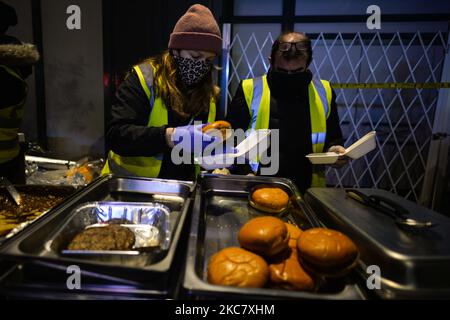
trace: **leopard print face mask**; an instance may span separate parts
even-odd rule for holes
[[[198,60],[190,58],[186,58],[178,56],[173,56],[177,64],[179,74],[184,84],[188,86],[191,86],[196,84],[205,77],[210,70],[212,65],[212,62],[205,60]]]

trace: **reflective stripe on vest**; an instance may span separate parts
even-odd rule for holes
[[[329,117],[332,94],[330,85],[328,81],[313,78],[313,81],[309,84],[308,88],[311,123],[311,137],[313,152],[318,153],[322,152],[326,139],[326,119]],[[251,121],[248,127],[249,131],[261,129],[268,129],[269,125],[270,111],[270,91],[267,81],[267,75],[257,78],[244,80],[242,83],[244,94],[250,113]],[[314,174],[313,172],[312,186],[325,186],[325,177],[323,171],[317,172],[313,166]],[[259,163],[249,163],[255,173],[259,167]]]
[[[256,78],[244,80],[242,84],[244,90],[246,101],[250,111],[251,119],[246,135],[248,136],[252,131],[260,129],[266,129],[269,127],[270,113],[270,92],[267,81],[265,76]],[[248,164],[256,174],[260,163],[252,161]]]
[[[111,150],[109,152],[107,161],[102,171],[102,175],[112,173],[125,176],[137,176],[155,178],[159,176],[163,158],[163,153],[159,154],[153,157],[126,157],[118,155]],[[160,127],[168,124],[168,114],[166,106],[160,97],[155,97],[153,82],[153,68],[150,63],[144,63],[133,67],[139,79],[141,85],[149,100],[150,112],[148,127]],[[216,107],[215,102],[211,100],[208,117],[208,122],[215,122],[216,112]]]
[[[4,65],[0,65],[0,68],[4,70],[13,77],[19,79],[23,86],[24,87],[22,100],[17,105],[7,106],[0,105],[0,163],[4,163],[13,159],[19,154],[18,136],[17,135],[23,116],[23,108],[25,104],[27,95],[28,87],[23,78],[13,69]]]

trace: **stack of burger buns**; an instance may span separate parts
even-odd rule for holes
[[[242,226],[238,234],[238,240],[241,247],[231,247],[223,249],[211,257],[208,265],[207,278],[210,283],[220,285],[261,288],[265,287],[291,290],[312,291],[316,289],[317,277],[322,276],[342,276],[351,271],[351,268],[355,266],[358,256],[358,250],[354,243],[346,236],[338,231],[322,228],[314,228],[304,231],[293,225],[272,216],[262,216],[250,220]]]

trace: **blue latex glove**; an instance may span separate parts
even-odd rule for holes
[[[201,131],[206,124],[198,124],[194,125],[189,125],[177,127],[172,135],[172,141],[174,145],[180,148],[185,152],[191,153],[195,155],[202,154],[204,149],[212,143],[213,143],[219,138],[206,134]]]

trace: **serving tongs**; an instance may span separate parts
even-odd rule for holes
[[[8,179],[4,177],[0,177],[0,187],[5,187],[11,197],[14,201],[17,206],[20,206],[22,202],[22,199],[18,191]]]
[[[409,211],[397,203],[383,196],[376,195],[372,195],[368,196],[365,194],[355,189],[347,189],[346,192],[347,196],[363,204],[389,216],[394,219],[395,223],[401,227],[407,229],[421,229],[430,228],[436,225],[436,224],[430,221],[417,220],[412,218],[408,217]]]

